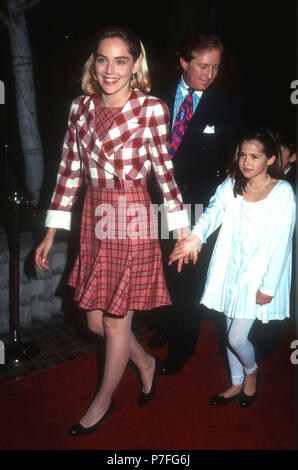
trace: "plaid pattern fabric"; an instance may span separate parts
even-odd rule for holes
[[[194,91],[193,87],[188,89],[188,94],[182,104],[176,117],[171,136],[170,151],[171,156],[175,156],[174,155],[178,148],[184,135],[188,125],[188,123],[192,116],[193,112],[193,96]]]
[[[95,113],[98,125],[97,130],[98,128],[98,134],[99,138],[102,138],[108,130],[109,130],[113,123],[113,121],[116,117],[121,111],[122,107],[108,108],[100,106],[99,106],[95,108]]]
[[[80,252],[75,263],[69,282],[75,289],[75,298],[79,303],[79,307],[86,310],[100,309],[106,312],[121,316],[126,315],[128,310],[150,310],[159,306],[171,304],[171,300],[165,283],[159,243],[157,237],[153,238],[141,236],[144,231],[148,232],[148,228],[152,221],[149,216],[150,200],[146,187],[140,187],[122,190],[99,189],[88,186],[82,214]],[[127,208],[134,206],[140,204],[148,209],[145,216],[140,218],[139,237],[128,237],[121,233],[123,222],[126,218]],[[96,235],[96,228],[99,222],[100,218],[95,215],[97,207],[102,207],[106,204],[115,209],[114,229],[109,237],[99,239]],[[119,198],[125,199],[125,205],[119,204]],[[126,222],[131,222],[134,217],[133,212]]]
[[[111,189],[116,188],[115,181],[123,180],[129,181],[147,178],[152,165],[164,198],[165,207],[170,212],[181,211],[183,207],[181,195],[173,176],[173,167],[169,154],[169,114],[166,104],[160,99],[146,95],[138,90],[134,90],[129,100],[119,113],[114,117],[112,125],[102,138],[99,137],[95,108],[96,96],[80,96],[73,101],[70,112],[67,131],[64,139],[61,162],[58,172],[56,185],[50,207],[50,211],[64,211],[71,212],[74,203],[84,174],[88,184],[97,187],[104,186]]]

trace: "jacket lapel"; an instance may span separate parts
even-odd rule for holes
[[[208,89],[204,91],[200,99],[197,107],[189,123],[188,129],[194,127],[197,131],[202,132],[209,123],[210,106],[212,110],[212,101],[213,103],[212,97],[213,93],[212,92],[212,88]],[[172,129],[172,123],[174,106],[177,87],[177,83],[176,86],[170,86],[170,91],[168,94],[166,99],[170,113],[170,129]]]
[[[170,131],[172,128],[172,124],[174,109],[175,100],[177,88],[177,84],[173,85],[172,83],[170,86],[169,84],[169,90],[167,96],[164,98],[167,103],[170,115]]]
[[[116,117],[109,131],[104,136],[102,140],[102,149],[106,158],[110,158],[118,149],[126,143],[140,126],[142,123],[142,119],[140,116],[142,106],[146,97],[143,93],[133,90],[129,99],[121,111]]]
[[[137,90],[133,90],[129,99],[121,111],[115,119],[109,131],[100,140],[97,130],[97,124],[95,112],[95,103],[94,98],[88,96],[88,100],[83,106],[80,116],[75,118],[77,131],[79,139],[82,145],[86,150],[89,156],[99,163],[102,160],[109,161],[116,151],[127,142],[136,130],[140,127],[142,120],[140,116],[140,112],[146,96]]]
[[[86,151],[92,158],[98,161],[99,155],[102,146],[98,135],[96,126],[95,105],[94,97],[88,95],[85,99],[80,110],[80,114],[74,117],[77,132],[78,142]]]
[[[195,125],[198,128],[202,128],[203,130],[208,122],[208,115],[210,103],[210,94],[207,92],[210,90],[205,90],[207,91],[204,91],[199,101],[198,105],[192,118],[190,122],[191,125]]]

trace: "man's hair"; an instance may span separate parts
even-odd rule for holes
[[[219,49],[222,55],[223,51],[223,45],[221,41],[214,35],[210,33],[206,32],[194,31],[187,36],[183,41],[178,50],[177,54],[179,58],[182,57],[186,62],[190,62],[194,57],[194,52],[201,51],[211,49]]]
[[[276,134],[276,139],[280,146],[282,146],[286,148],[290,151],[290,155],[296,153],[296,145],[295,138],[291,133],[284,130],[279,130]]]

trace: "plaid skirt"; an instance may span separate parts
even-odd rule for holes
[[[79,307],[85,310],[99,309],[107,313],[121,316],[125,316],[129,310],[149,310],[172,303],[165,281],[160,248],[157,231],[157,219],[153,213],[150,199],[146,186],[118,189],[99,188],[88,186],[85,197],[82,215],[80,243],[80,251],[76,259],[74,267],[70,276],[69,283],[75,290],[74,299],[79,302]]]

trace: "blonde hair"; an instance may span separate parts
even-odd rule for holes
[[[133,89],[138,89],[145,93],[149,93],[151,88],[151,84],[146,57],[145,49],[142,43],[133,32],[126,28],[115,26],[108,26],[97,33],[94,40],[94,45],[92,53],[86,62],[83,69],[83,74],[81,83],[83,91],[86,95],[90,95],[101,92],[95,74],[95,63],[98,46],[103,39],[117,37],[124,41],[127,46],[129,52],[133,58],[134,62],[139,58],[140,60],[140,65],[138,71],[134,74],[132,76],[130,83],[130,87]]]

